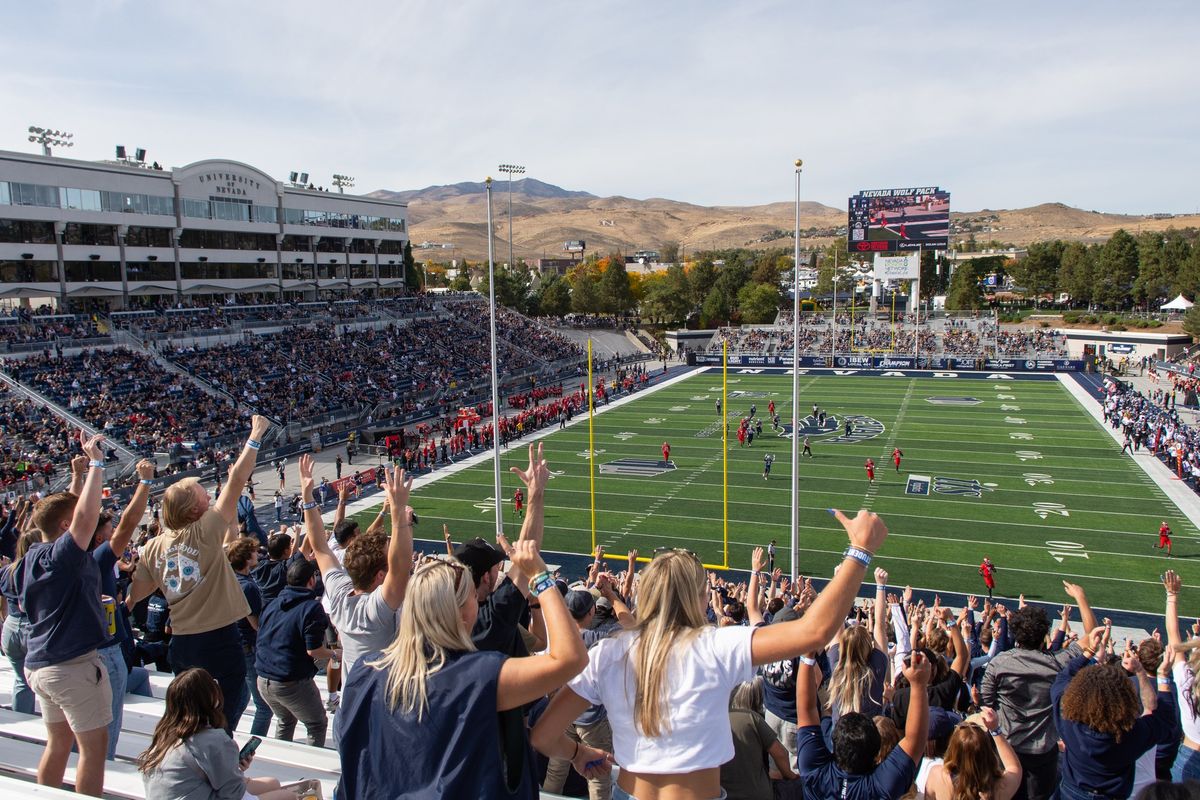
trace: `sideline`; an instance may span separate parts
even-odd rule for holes
[[[1200,531],[1200,496],[1174,474],[1163,462],[1143,448],[1130,456],[1154,484],[1175,504],[1178,510]],[[1119,445],[1123,444],[1119,432],[1104,422],[1101,406],[1073,376],[1058,374],[1059,381],[1081,406],[1084,411]],[[1125,458],[1125,454],[1120,454],[1119,458]],[[1153,532],[1147,531],[1147,537]]]

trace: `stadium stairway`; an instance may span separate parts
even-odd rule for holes
[[[0,798],[63,798],[77,795],[36,785],[36,772],[46,737],[44,725],[40,718],[11,711],[12,669],[5,659],[0,664],[0,716]],[[135,760],[148,746],[155,726],[163,713],[165,692],[173,677],[169,674],[151,671],[150,684],[153,697],[127,695],[125,699],[121,733],[115,760],[107,764],[104,788],[105,796],[119,800],[142,800],[145,796],[142,779]],[[285,784],[311,778],[319,779],[326,799],[332,798],[339,774],[339,757],[332,745],[332,719],[328,745],[321,749],[298,742],[285,742],[265,737],[247,774],[253,777],[275,777]],[[243,715],[234,738],[241,744],[248,740],[253,708],[253,702]],[[73,786],[76,756],[71,756],[64,782]],[[541,793],[541,800],[563,800],[559,795]],[[318,678],[322,699],[327,699],[322,680]],[[303,725],[297,725],[297,736],[303,736]]]

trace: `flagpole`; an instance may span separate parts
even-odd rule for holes
[[[494,249],[491,233],[493,225],[492,198],[492,178],[488,177],[485,181],[487,206],[488,244],[489,310],[491,371],[491,385],[493,428],[494,491],[495,499],[495,524],[497,536],[503,533],[503,515],[501,485],[500,405],[499,400],[495,288],[494,269]]]
[[[800,179],[803,163],[801,159],[795,159],[795,178],[796,184],[793,286],[793,320],[792,399],[791,497],[790,558],[790,576],[794,582],[798,577],[799,518],[799,431],[799,346],[798,323],[800,308],[799,292],[800,250]]]

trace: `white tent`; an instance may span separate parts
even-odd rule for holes
[[[1184,311],[1192,307],[1193,303],[1188,301],[1181,293],[1180,295],[1170,302],[1161,306],[1160,310],[1171,311]]]

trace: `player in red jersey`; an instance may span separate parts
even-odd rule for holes
[[[995,581],[994,577],[996,570],[995,566],[988,557],[984,557],[979,569],[979,574],[983,577],[985,585],[988,591],[988,598],[992,598],[995,585]]]
[[[518,488],[513,495],[513,502],[515,514],[519,517],[523,515],[524,496],[521,488]]]
[[[664,462],[670,462],[670,452],[671,448],[668,442],[664,441],[662,445],[662,453]]]
[[[746,428],[744,425],[740,425],[737,432],[737,438],[740,446],[744,446],[746,438]]]
[[[872,458],[868,458],[865,463],[866,472],[870,483],[874,483],[875,479],[875,463]]]
[[[892,452],[891,456],[894,463],[896,472],[900,471],[901,460],[904,454],[897,446]]]
[[[1170,536],[1171,531],[1166,521],[1163,521],[1159,529],[1159,543],[1153,547],[1160,550],[1165,549],[1167,553],[1168,558],[1171,557],[1172,545],[1172,541]]]
[[[773,418],[775,411],[775,404],[774,400],[770,400],[768,406],[768,416]]]

